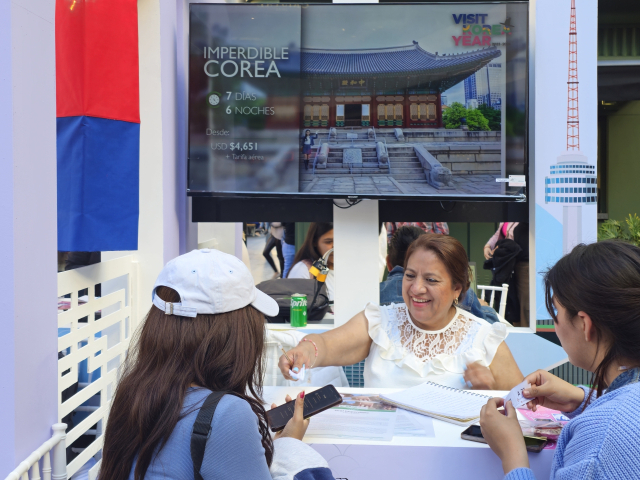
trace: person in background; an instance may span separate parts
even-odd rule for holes
[[[407,251],[412,242],[422,235],[426,234],[422,229],[412,226],[403,226],[396,230],[389,245],[389,252],[386,258],[387,266],[389,273],[386,281],[380,283],[380,305],[388,305],[392,303],[404,303],[402,295],[402,282],[404,275],[404,262]],[[477,317],[485,320],[490,323],[494,323],[499,321],[497,313],[493,308],[481,305],[475,293],[472,289],[468,289],[464,297],[459,306]]]
[[[571,364],[593,372],[591,388],[574,386],[541,369],[525,378],[532,385],[522,393],[531,401],[526,405],[534,411],[540,406],[562,411],[571,419],[560,434],[551,467],[550,479],[567,480],[640,479],[640,415],[640,381],[640,248],[620,241],[609,240],[587,245],[579,245],[557,262],[543,277],[547,311],[554,321],[556,333]],[[505,401],[493,398],[482,408],[480,422],[483,435],[491,448],[499,457],[507,480],[534,480],[516,412],[510,401],[506,406],[506,415],[497,409]]]
[[[311,135],[311,130],[306,130],[304,135],[301,140],[302,148],[302,152],[305,158],[304,160],[305,170],[309,169],[308,168],[309,162],[309,157],[311,154],[312,146],[314,146],[314,139],[318,139],[318,131],[315,135]]]
[[[387,238],[389,244],[393,236],[398,229],[404,226],[411,226],[418,227],[426,233],[434,233],[438,234],[449,235],[449,228],[447,222],[386,222]]]
[[[289,272],[287,278],[313,278],[310,273],[309,270],[313,263],[321,257],[333,247],[333,223],[311,223],[303,244],[295,257],[293,266]],[[333,267],[333,253],[331,253],[327,259],[327,264],[329,271],[325,283],[326,283],[329,300],[334,300],[335,279]]]
[[[528,223],[512,222],[505,222],[500,224],[497,230],[484,247],[484,253],[485,259],[489,260],[494,254],[497,247],[496,244],[501,240],[512,240],[520,246],[521,250],[517,257],[514,269],[515,279],[515,284],[519,306],[519,325],[524,327],[529,326],[530,309],[529,294],[529,270]],[[515,320],[514,325],[518,326],[518,322]]]
[[[273,222],[268,227],[269,232],[263,252],[264,257],[274,271],[274,278],[281,276],[284,269],[284,260],[281,240],[284,235],[284,229],[281,223]],[[273,248],[275,248],[280,265],[280,271],[277,270],[275,263],[271,255]]]
[[[282,249],[284,260],[284,269],[282,273],[282,278],[287,278],[289,271],[293,265],[296,252],[295,241],[295,223],[291,222],[289,223],[282,223],[284,230],[284,234],[281,240],[282,244]]]
[[[447,235],[425,234],[420,236],[410,245],[405,258],[402,291],[404,303],[385,306],[370,304],[345,324],[324,333],[308,335],[295,347],[280,357],[279,366],[285,378],[290,380],[289,370],[295,372],[304,365],[308,368],[352,365],[364,360],[364,387],[407,388],[430,381],[454,388],[468,388],[509,390],[522,381],[523,377],[504,340],[507,335],[507,327],[501,323],[491,324],[459,308],[458,304],[469,287],[469,266],[466,252],[458,240]]]
[[[309,422],[303,418],[304,391],[296,399],[294,416],[273,440],[269,430],[261,393],[265,336],[265,315],[274,316],[278,311],[277,302],[256,289],[249,269],[236,257],[212,249],[194,250],[171,260],[160,273],[153,290],[153,304],[127,355],[107,422],[99,478],[113,480],[189,479],[195,476],[191,445],[194,423],[203,404],[212,392],[223,393],[212,418],[199,473],[203,480],[256,480],[287,479],[334,480],[325,460],[302,440]]]

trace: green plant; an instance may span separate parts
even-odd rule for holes
[[[494,109],[485,104],[483,104],[478,107],[478,111],[480,111],[484,117],[488,120],[488,126],[491,131],[501,131],[501,123],[502,111]]]
[[[490,129],[488,120],[483,116],[482,112],[476,109],[474,110],[468,110],[460,102],[454,102],[451,106],[444,111],[442,117],[445,128],[450,129],[460,128],[461,123],[461,119],[465,117],[468,128],[472,131],[485,130],[485,131]]]
[[[640,217],[636,214],[631,215],[625,220],[626,228],[617,220],[607,220],[600,225],[598,232],[598,241],[613,239],[617,239],[626,241],[640,247]]]
[[[484,116],[480,110],[475,109],[473,110],[467,110],[466,121],[470,131],[490,131],[489,122]]]
[[[443,112],[442,117],[444,126],[448,129],[452,129],[459,128],[461,124],[461,119],[466,116],[467,110],[460,102],[455,102]]]

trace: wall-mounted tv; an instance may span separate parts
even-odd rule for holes
[[[188,129],[188,195],[233,196],[332,198],[408,198],[513,199],[526,192],[527,164],[528,2],[491,3],[336,4],[190,4],[189,32]]]

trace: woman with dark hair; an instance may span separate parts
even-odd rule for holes
[[[246,266],[237,258],[215,250],[202,249],[190,252],[169,262],[159,275],[153,293],[153,304],[127,356],[108,419],[99,478],[103,480],[149,480],[170,478],[231,479],[247,479],[296,478],[301,471],[305,478],[320,480],[334,479],[325,461],[316,452],[301,441],[309,422],[302,416],[304,391],[296,399],[294,416],[274,441],[269,432],[259,384],[263,376],[263,359],[265,315],[273,316],[278,310],[276,302],[255,288],[252,276]],[[209,430],[200,466],[193,466],[192,433],[200,409],[213,392],[222,394],[209,424],[204,425]]]
[[[572,364],[593,372],[592,388],[574,386],[541,369],[525,378],[532,385],[522,393],[531,400],[526,406],[535,411],[538,405],[559,410],[572,419],[564,428],[559,438],[551,470],[551,478],[566,480],[640,479],[640,415],[640,347],[640,248],[622,242],[609,240],[588,245],[578,245],[546,273],[544,279],[546,307],[554,322],[557,335]],[[534,480],[515,410],[508,402],[505,415],[496,409],[505,402],[501,399],[491,399],[482,410],[480,420],[483,435],[492,449],[501,458],[506,480]]]
[[[278,364],[285,378],[290,379],[289,370],[314,367],[351,365],[365,360],[364,375],[365,387],[410,387],[429,381],[457,388],[496,389],[509,389],[522,381],[522,376],[504,340],[507,335],[506,325],[499,323],[491,324],[458,307],[459,300],[463,298],[470,284],[468,259],[463,246],[453,237],[436,234],[423,234],[410,245],[405,257],[402,287],[403,304],[383,306],[371,304],[342,326],[319,335],[309,335],[296,347],[287,353],[292,363],[283,354]]]
[[[333,248],[333,223],[311,223],[303,244],[295,256],[293,265],[286,278],[312,278],[309,272],[309,269],[315,261],[322,257],[326,253]],[[333,267],[333,253],[331,253],[327,259],[327,265],[330,269],[326,279],[327,292],[330,300],[333,300],[334,296],[335,277]]]

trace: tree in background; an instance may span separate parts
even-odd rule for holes
[[[443,112],[442,117],[444,126],[448,129],[452,129],[459,128],[461,124],[461,119],[465,117],[467,110],[462,104],[458,102],[454,102]]]
[[[501,111],[492,108],[485,104],[483,104],[478,107],[478,109],[488,121],[488,126],[491,131],[501,131]]]
[[[454,102],[451,106],[444,111],[442,115],[444,127],[450,129],[460,128],[462,118],[464,118],[470,131],[486,131],[490,130],[488,121],[480,111],[476,109],[472,110],[468,110],[460,102]]]
[[[466,122],[468,126],[470,131],[489,131],[489,121],[485,117],[481,111],[477,109],[467,110],[466,118]]]

